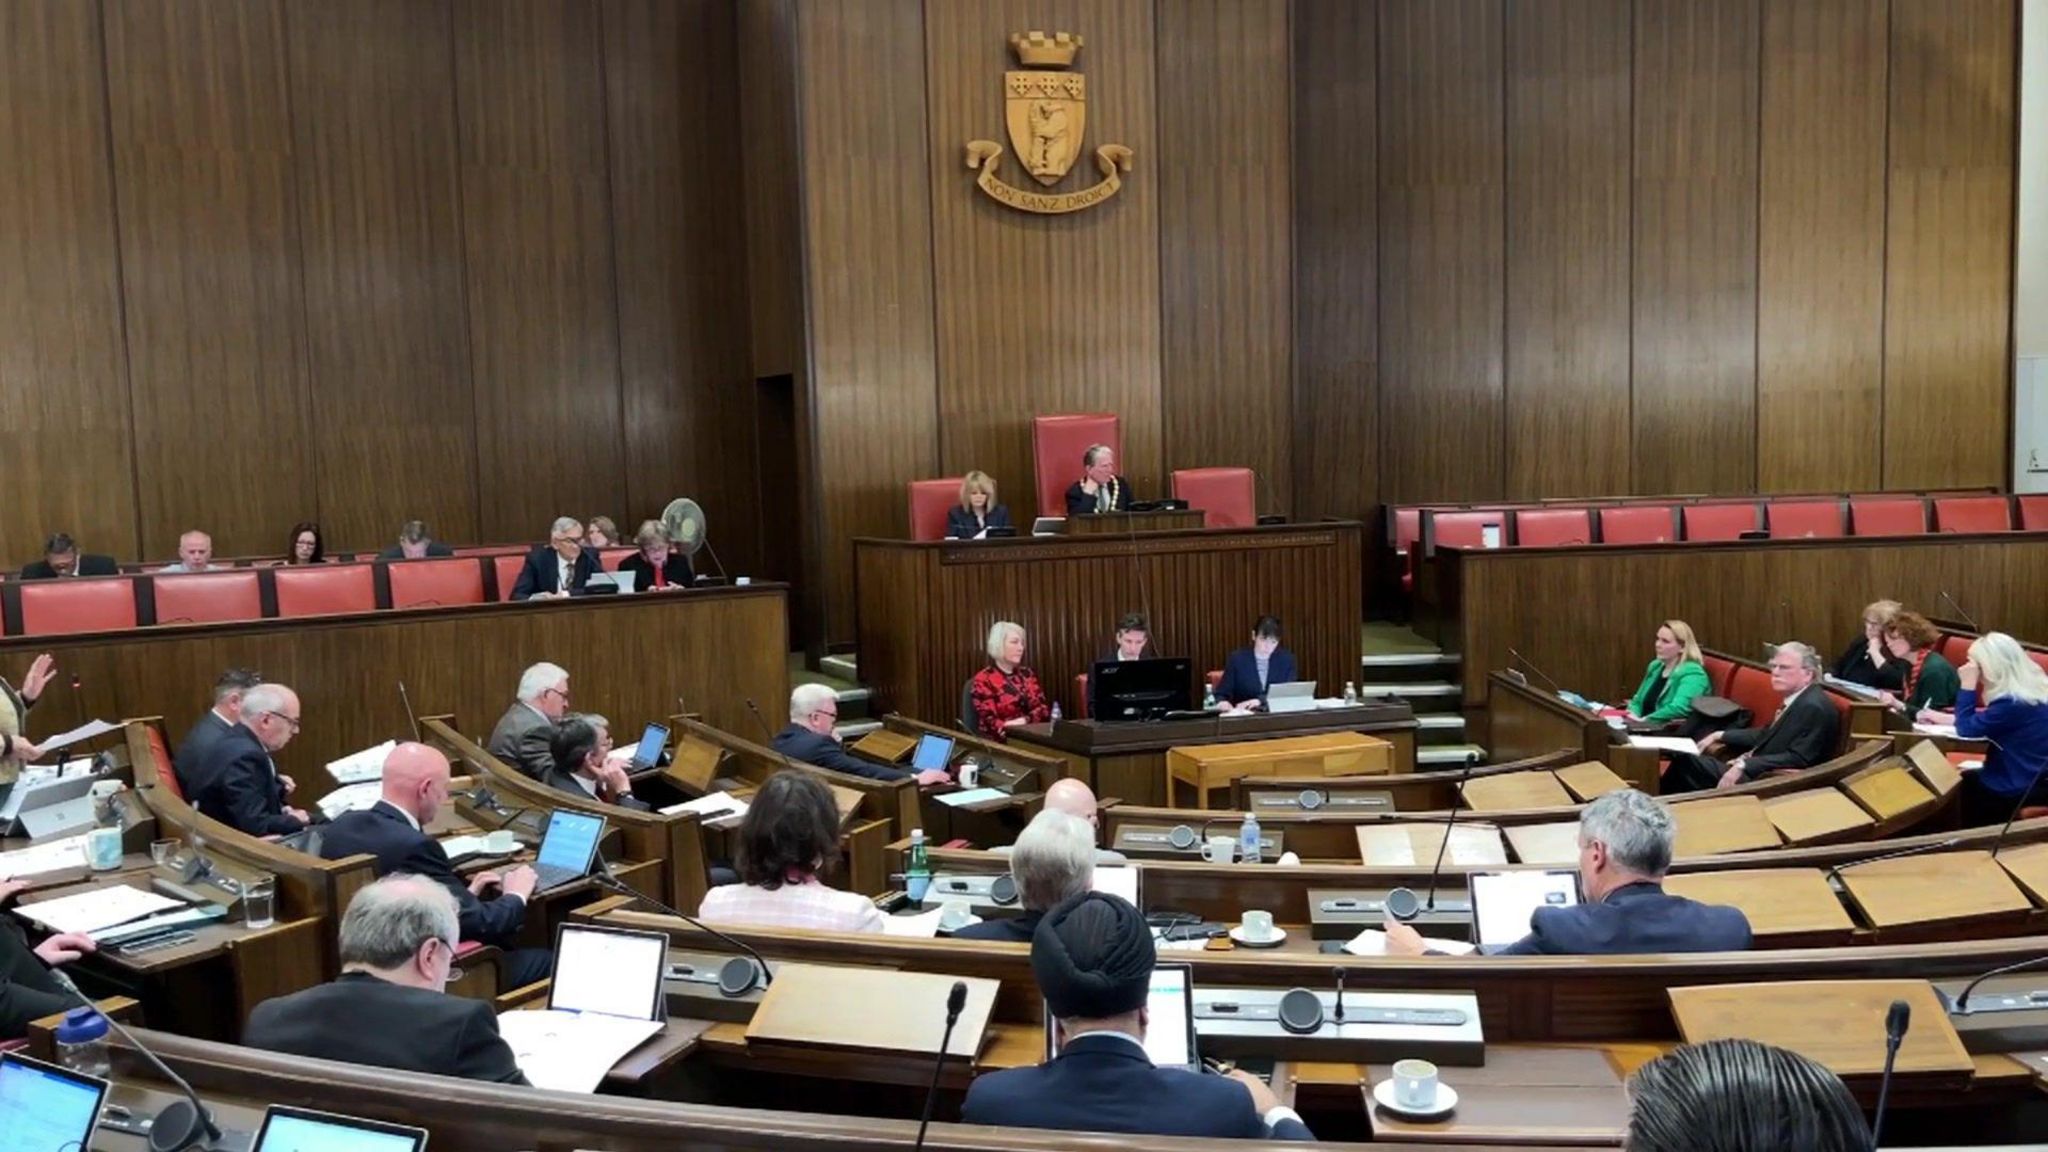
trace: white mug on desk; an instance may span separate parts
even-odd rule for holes
[[[1216,863],[1233,863],[1236,844],[1235,838],[1228,836],[1210,836],[1199,854],[1205,862]]]
[[[972,789],[978,787],[980,770],[979,762],[968,760],[961,765],[958,772],[958,784],[964,789]]]
[[[1422,1110],[1433,1107],[1437,1098],[1438,1069],[1432,1062],[1415,1059],[1406,1059],[1393,1063],[1391,1070],[1395,1086],[1394,1092],[1397,1103],[1404,1109]]]

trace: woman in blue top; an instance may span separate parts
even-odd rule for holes
[[[1958,736],[1993,741],[1981,769],[1963,774],[1961,816],[1964,827],[2004,823],[2021,804],[2048,805],[2048,784],[2043,784],[2044,768],[2048,768],[2048,676],[2009,635],[1991,631],[1970,644],[1967,662],[1958,670],[1960,685],[1953,719]],[[1930,708],[1919,715],[1923,721],[1942,723],[1949,717]]]
[[[1654,657],[1647,667],[1642,681],[1626,709],[1631,719],[1652,724],[1666,724],[1688,717],[1694,698],[1708,691],[1709,681],[1695,636],[1688,624],[1679,620],[1667,620],[1662,623],[1655,636]]]

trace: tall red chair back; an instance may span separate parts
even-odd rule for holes
[[[1637,545],[1669,542],[1679,539],[1677,509],[1669,505],[1632,505],[1600,509],[1599,516],[1601,542],[1605,544]]]
[[[1251,468],[1233,467],[1210,467],[1174,471],[1170,476],[1173,498],[1187,501],[1190,508],[1204,512],[1204,526],[1208,528],[1237,528],[1254,526],[1257,522],[1255,476]]]
[[[2048,530],[2048,495],[2021,495],[2016,498],[2020,527],[2024,531],[2035,531]]]
[[[1039,416],[1033,422],[1033,456],[1035,464],[1039,516],[1065,516],[1065,492],[1081,475],[1083,453],[1095,444],[1107,445],[1117,456],[1119,473],[1125,470],[1120,433],[1120,421],[1118,415],[1100,413]]]
[[[912,541],[934,541],[944,539],[948,514],[959,502],[963,476],[912,481],[907,485],[910,534]]]
[[[290,617],[367,612],[377,609],[372,564],[349,564],[278,568],[274,574],[277,607],[279,617]],[[417,561],[411,563],[424,564],[429,561]]]
[[[447,559],[410,561],[390,564],[387,571],[392,608],[399,609],[485,603],[482,568],[477,557],[460,557]]]
[[[20,589],[23,635],[32,636],[133,629],[138,623],[134,585],[131,576],[69,578],[22,582]]]
[[[1506,545],[1509,520],[1508,511],[1499,509],[1471,509],[1454,511],[1427,511],[1423,517],[1422,551],[1425,556],[1433,555],[1438,547],[1480,548],[1486,546],[1487,526],[1498,527],[1500,544]]]
[[[1844,534],[1844,505],[1839,499],[1771,501],[1765,505],[1766,526],[1772,538],[1837,538]]]
[[[516,582],[525,562],[525,553],[511,555],[495,555],[491,557],[496,583],[497,600],[501,602],[510,601]]]
[[[1927,531],[1926,501],[1919,497],[1853,497],[1849,499],[1851,533],[1855,536],[1917,535]]]
[[[151,578],[155,603],[155,619],[158,624],[207,623],[259,619],[262,615],[259,575],[253,568],[224,572],[211,572],[182,575],[161,575]]]
[[[1744,533],[1759,530],[1758,506],[1755,502],[1693,503],[1682,508],[1683,538],[1690,541],[1736,540]]]
[[[1536,547],[1583,545],[1592,542],[1591,513],[1588,508],[1542,508],[1517,510],[1513,516],[1515,542],[1517,546]]]
[[[2001,495],[1937,498],[1931,502],[1935,531],[1945,533],[1973,533],[2010,531],[2013,527],[2011,506],[2007,498]]]

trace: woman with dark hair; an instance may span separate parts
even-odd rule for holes
[[[313,522],[301,522],[292,529],[288,544],[285,563],[291,565],[317,564],[325,562],[324,541],[319,526]]]
[[[1953,708],[1960,686],[1958,670],[1936,650],[1943,636],[1921,613],[1901,609],[1884,628],[1883,643],[1893,662],[1905,670],[1900,692],[1882,691],[1879,698],[1888,706],[1903,709],[1908,716],[1915,716],[1924,709],[1949,710]]]
[[[882,932],[884,916],[868,897],[827,887],[818,876],[839,858],[840,816],[831,791],[817,776],[794,769],[776,773],[756,791],[740,824],[736,860],[741,883],[714,888],[705,896],[698,914],[707,921],[840,932]]]
[[[1633,1106],[1623,1146],[1626,1152],[1865,1152],[1872,1140],[1858,1104],[1838,1077],[1806,1056],[1750,1040],[1730,1039],[1685,1046],[1642,1067],[1628,1083]]]
[[[1266,615],[1258,618],[1252,629],[1250,646],[1233,652],[1228,656],[1216,694],[1218,700],[1228,706],[1247,711],[1265,708],[1267,691],[1273,684],[1290,683],[1298,678],[1293,654],[1281,646],[1282,626],[1278,617]]]

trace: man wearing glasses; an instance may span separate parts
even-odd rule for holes
[[[1666,794],[1734,787],[1777,771],[1809,768],[1833,756],[1839,744],[1839,717],[1820,682],[1821,662],[1813,647],[1795,641],[1777,645],[1769,666],[1772,687],[1783,703],[1773,717],[1753,717],[1758,726],[1716,732],[1699,741],[1700,753],[1675,756],[1663,777],[1661,791]]]
[[[890,781],[903,779],[912,773],[852,754],[843,749],[834,730],[838,716],[837,695],[829,686],[804,683],[791,693],[789,711],[790,723],[772,738],[773,749],[792,760],[871,779]],[[944,770],[932,770],[915,774],[919,785],[943,784],[951,779]]]
[[[290,778],[278,772],[272,755],[286,746],[301,728],[299,697],[285,685],[264,683],[244,691],[239,711],[240,723],[207,748],[190,773],[188,799],[202,814],[254,836],[282,836],[300,831],[311,821],[304,810],[286,806],[285,799],[295,786]]]
[[[570,709],[569,673],[554,663],[541,662],[527,668],[521,676],[515,701],[495,726],[486,747],[493,755],[536,781],[545,781],[555,764],[551,745],[557,726]]]
[[[560,517],[552,523],[549,543],[535,547],[527,557],[516,580],[510,599],[514,601],[563,598],[582,593],[588,581],[598,570],[598,552],[584,546],[584,525],[574,517]]]

